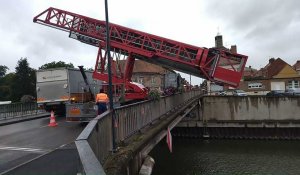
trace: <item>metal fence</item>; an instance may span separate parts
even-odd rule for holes
[[[37,103],[14,103],[12,104],[8,104],[0,105],[0,120],[4,120],[9,119],[26,116],[31,115],[36,115],[36,114],[44,112],[44,110],[42,110],[38,109]]]
[[[166,97],[161,98],[160,100],[154,101],[147,101],[121,107],[115,109],[116,124],[116,140],[117,144],[129,137],[144,127],[148,125],[173,109],[185,103],[189,100],[200,95],[200,91],[191,91],[184,93]],[[77,149],[78,149],[81,161],[82,168],[86,174],[100,174],[104,172],[101,163],[103,164],[107,157],[111,154],[112,148],[112,112],[108,111],[92,120],[76,140]],[[88,150],[93,153],[93,155],[89,154],[83,150]],[[98,162],[91,162],[91,159],[98,160]],[[83,144],[85,148],[81,148]],[[93,165],[91,168],[91,163]]]
[[[116,142],[122,141],[131,136],[138,131],[144,127],[148,125],[170,111],[184,103],[190,99],[199,95],[200,95],[200,91],[191,91],[182,94],[178,94],[168,97],[164,97],[159,100],[153,101],[149,101],[133,104],[135,105],[126,106],[116,109],[115,112],[117,123],[118,124],[117,131]]]

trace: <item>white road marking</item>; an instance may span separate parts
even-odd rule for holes
[[[49,126],[47,125],[45,125],[38,128],[44,128]]]
[[[1,147],[0,145],[0,150],[4,150],[15,151],[24,151],[29,152],[40,153],[44,153],[49,151],[47,150],[39,149],[29,148],[15,147]]]
[[[60,146],[58,147],[61,148],[67,145],[68,144],[64,144]]]

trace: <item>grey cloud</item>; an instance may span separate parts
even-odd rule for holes
[[[236,0],[219,1],[211,0],[207,5],[207,11],[213,18],[221,20],[225,23],[226,28],[233,30],[236,30],[240,32],[244,32],[244,36],[248,38],[255,38],[261,35],[264,36],[268,36],[286,29],[287,28],[291,27],[292,24],[299,22],[300,12],[300,1],[296,0],[288,0],[284,1],[278,0],[269,0],[265,1],[255,0],[242,0],[244,1]]]
[[[230,31],[225,33],[233,34],[232,38],[241,43],[247,43],[242,45],[244,52],[248,50],[249,58],[249,62],[252,62],[251,59],[256,60],[262,60],[266,63],[270,56],[279,57],[283,57],[289,64],[293,64],[297,57],[300,58],[300,50],[298,49],[300,44],[300,1],[296,0],[268,0],[264,1],[258,0],[228,0],[224,1],[214,0],[205,1],[206,14],[211,16],[218,24],[221,23],[223,29]]]
[[[232,44],[237,44],[241,53],[249,56],[249,63],[254,64],[258,62],[257,60],[267,62],[269,56],[288,58],[294,58],[288,61],[291,65],[295,59],[300,57],[300,51],[298,48],[300,44],[300,1],[296,0],[228,0],[224,1],[216,0],[202,0],[205,11],[205,17],[221,27],[221,34],[225,29],[228,36],[224,35],[225,40],[230,36]],[[1,25],[0,32],[5,40],[0,40],[0,45],[13,45],[14,47],[6,50],[0,47],[0,52],[4,59],[0,58],[0,64],[8,64],[12,72],[16,64],[16,60],[22,57],[27,57],[30,61],[31,66],[38,67],[44,63],[54,59],[77,58],[79,54],[92,53],[96,56],[97,53],[90,46],[68,38],[68,33],[33,23],[32,18],[39,13],[44,10],[39,0],[34,3],[24,0],[0,0],[0,17]],[[150,27],[146,26],[140,18],[133,19],[115,18],[112,15],[110,19],[111,22],[123,25],[132,28],[168,38],[168,33],[159,34],[158,31],[160,26],[154,25]],[[87,9],[83,10],[79,11],[75,10],[69,10],[84,15],[94,17],[100,16],[103,17],[104,13],[100,12],[91,12]],[[199,29],[189,29],[188,32],[195,30],[195,34],[185,42],[192,44],[191,42],[199,43],[200,34]],[[177,40],[182,41],[189,36],[183,35]],[[174,36],[169,38],[176,39]],[[204,43],[202,46],[208,46]],[[112,14],[115,11],[111,10]],[[202,27],[205,28],[205,23]],[[79,61],[74,59],[74,62]]]
[[[226,28],[230,28],[233,30],[237,30],[244,31],[246,37],[255,37],[259,34],[264,35],[268,35],[275,31],[283,30],[288,27],[294,22],[299,20],[300,12],[300,1],[296,0],[288,0],[284,1],[280,0],[269,0],[265,1],[255,0],[229,0],[225,1],[209,0],[207,6],[207,13],[211,15],[214,18],[221,20],[226,24]]]
[[[31,66],[37,68],[43,64],[47,62],[52,61],[59,59],[61,60],[76,56],[76,52],[84,52],[87,47],[91,47],[93,46],[88,46],[72,39],[68,38],[68,33],[57,30],[37,24],[32,21],[34,16],[42,11],[34,10],[32,6],[24,0],[10,0],[12,1],[0,2],[0,20],[3,25],[0,29],[0,34],[7,34],[1,38],[5,38],[5,40],[0,40],[0,45],[6,45],[8,44],[12,46],[9,50],[2,47],[0,47],[0,52],[5,59],[2,59],[0,64],[6,65],[11,69],[9,70],[13,72],[18,60],[22,57],[27,57]],[[60,55],[60,58],[55,58],[55,55]]]

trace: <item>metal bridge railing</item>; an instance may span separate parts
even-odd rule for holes
[[[22,117],[30,115],[35,115],[44,112],[44,110],[42,110],[38,109],[37,103],[11,103],[13,104],[8,104],[0,105],[0,120],[12,119],[15,118]]]
[[[177,94],[172,96],[164,97],[159,100],[155,101],[147,101],[133,104],[115,109],[116,124],[116,140],[117,144],[134,134],[144,127],[148,125],[173,109],[185,103],[189,100],[195,97],[200,95],[200,91],[190,91],[181,94]],[[92,120],[76,140],[75,142],[80,156],[82,169],[84,174],[100,174],[104,172],[101,164],[103,164],[108,156],[111,154],[112,148],[112,111],[108,111]],[[83,150],[89,150],[89,152],[93,152],[93,155],[87,153]],[[100,162],[91,162],[91,159],[95,160],[95,158]],[[91,164],[93,165],[91,168]],[[81,147],[84,146],[85,148]]]
[[[189,92],[178,94],[172,96],[164,97],[159,100],[140,102],[142,103],[135,103],[135,104],[118,108],[115,111],[116,118],[118,126],[116,130],[117,130],[117,136],[116,141],[117,143],[124,140],[137,132],[144,127],[150,124],[162,116],[195,96],[200,95],[200,91],[189,91]]]

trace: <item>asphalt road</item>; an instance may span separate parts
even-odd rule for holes
[[[55,117],[58,123],[58,127],[48,127],[49,122],[49,118],[44,118],[8,125],[0,127],[0,174],[69,174],[73,171],[71,174],[75,173],[78,162],[74,161],[75,159],[78,161],[77,151],[74,144],[74,141],[84,128],[85,126],[79,123],[74,123],[66,122],[64,117]]]

